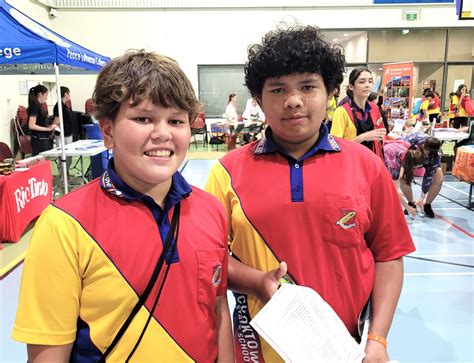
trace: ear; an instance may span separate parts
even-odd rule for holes
[[[348,84],[348,89],[354,91],[354,86],[352,84]]]
[[[100,128],[103,138],[105,147],[108,149],[112,149],[114,146],[114,126],[113,121],[107,118],[105,118],[99,120],[99,124]]]
[[[261,96],[259,96],[255,97],[255,98],[258,104],[262,110],[263,112],[263,107],[261,99]]]

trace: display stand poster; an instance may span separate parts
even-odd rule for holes
[[[405,62],[403,63],[392,63],[383,65],[383,78],[382,82],[383,86],[384,108],[386,110],[388,119],[393,122],[399,119],[407,120],[411,117],[413,89],[413,62]]]

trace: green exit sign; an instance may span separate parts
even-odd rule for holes
[[[405,11],[404,9],[403,14],[403,20],[410,21],[417,21],[421,19],[421,11],[419,10],[415,10]]]

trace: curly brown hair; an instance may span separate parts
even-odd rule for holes
[[[248,47],[248,60],[244,67],[246,85],[252,96],[260,98],[265,81],[269,78],[277,77],[299,73],[316,73],[322,76],[328,94],[332,93],[342,82],[345,69],[345,60],[343,48],[338,45],[333,45],[325,39],[317,27],[297,25],[291,26],[284,24],[275,30],[266,33],[261,44],[254,44]]]
[[[122,103],[127,102],[134,107],[148,98],[155,104],[164,107],[171,107],[188,112],[190,123],[196,118],[200,104],[189,80],[176,61],[168,57],[152,52],[147,52],[143,50],[129,50],[123,55],[113,59],[105,65],[98,76],[93,94],[94,107],[94,115],[99,119],[107,118],[114,121]]]

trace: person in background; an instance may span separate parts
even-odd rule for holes
[[[412,207],[417,205],[421,207],[425,215],[430,218],[435,217],[431,204],[439,193],[441,189],[444,177],[441,167],[441,157],[440,153],[441,143],[439,139],[424,134],[412,133],[402,137],[402,139],[410,144],[410,148],[419,150],[423,152],[424,158],[422,166],[426,169],[423,177],[420,196],[418,200],[414,200],[411,183],[403,182],[400,183],[400,188]]]
[[[454,127],[454,120],[456,109],[455,111],[455,106],[453,103],[453,96],[455,96],[455,94],[454,92],[450,92],[448,96],[450,101],[448,113],[449,121],[449,126],[447,127]]]
[[[404,208],[404,213],[413,218],[417,215],[416,205],[413,201],[407,200],[400,187],[400,183],[404,183],[409,185],[413,182],[414,174],[414,169],[418,167],[422,167],[424,162],[424,153],[420,150],[409,148],[411,147],[410,143],[401,139],[394,140],[390,140],[385,142],[383,147],[384,151],[384,158],[385,164],[395,184],[395,186],[399,194],[400,201]]]
[[[228,99],[228,103],[225,110],[225,115],[229,129],[229,133],[226,136],[226,142],[228,150],[232,150],[236,147],[237,139],[240,130],[244,127],[244,123],[239,121],[239,117],[237,111],[237,95],[234,93],[230,93]]]
[[[439,99],[433,91],[429,90],[424,93],[424,98],[420,106],[420,118],[428,118],[431,124],[439,122],[440,110],[439,103]]]
[[[330,96],[343,79],[345,59],[340,47],[327,42],[317,27],[297,25],[272,31],[265,35],[261,44],[254,44],[248,48],[248,60],[244,67],[246,86],[262,107],[268,124],[263,138],[226,154],[211,170],[206,188],[222,202],[227,212],[230,249],[233,255],[229,260],[229,286],[235,292],[236,302],[234,332],[237,361],[241,362],[254,356],[266,362],[282,362],[281,358],[258,335],[248,323],[276,291],[282,278],[286,282],[313,288],[334,309],[352,336],[359,340],[358,317],[370,298],[371,321],[365,353],[368,362],[384,362],[388,360],[386,339],[396,307],[403,281],[403,256],[415,250],[391,178],[382,161],[366,148],[356,143],[330,136],[323,122]]]
[[[225,110],[225,116],[229,125],[230,126],[231,126],[235,129],[237,129],[238,124],[237,101],[237,95],[234,93],[230,93],[228,99],[228,103]]]
[[[331,130],[332,122],[336,108],[337,108],[337,100],[339,96],[340,89],[339,85],[334,91],[330,98],[329,99],[327,109],[327,113],[325,119],[325,123],[329,131]]]
[[[265,116],[257,100],[253,97],[252,97],[247,100],[245,109],[242,116],[244,120],[251,121],[259,121],[264,122],[265,120]]]
[[[62,108],[63,121],[64,129],[56,133],[55,138],[56,146],[60,146],[61,141],[60,132],[64,132],[64,141],[66,145],[73,142],[73,129],[72,110],[68,107],[67,102],[71,100],[70,93],[70,89],[61,85],[60,89]],[[53,117],[54,115],[53,123],[55,126],[60,128],[59,111],[58,103],[56,103],[53,110]],[[71,157],[67,157],[67,161],[68,169],[71,162]]]
[[[17,314],[12,337],[27,344],[29,362],[204,362],[234,362],[227,296],[227,229],[224,211],[219,202],[209,194],[188,184],[178,170],[186,155],[190,140],[190,124],[198,112],[199,103],[190,82],[174,60],[164,56],[143,51],[131,51],[108,62],[98,76],[93,96],[105,146],[114,149],[114,156],[103,175],[48,206],[37,222],[25,260]]]
[[[349,84],[347,92],[350,101],[337,108],[334,115],[331,130],[331,135],[354,141],[362,144],[370,149],[378,156],[383,159],[381,143],[387,132],[381,115],[378,106],[374,103],[367,100],[372,91],[373,81],[373,77],[371,71],[367,68],[362,67],[353,69],[349,76]]]
[[[44,86],[39,84],[29,90],[28,101],[28,126],[31,132],[31,138],[32,156],[35,156],[42,152],[53,148],[53,143],[51,136],[52,131],[57,126],[53,123],[49,125],[47,114],[44,110],[41,104],[46,102],[48,95],[48,89]]]
[[[462,104],[464,97],[468,97],[469,95],[467,91],[467,86],[464,84],[460,84],[455,94],[452,98],[452,103],[454,107],[455,111],[455,116],[453,122],[453,128],[459,128],[463,126],[468,126],[468,115]]]
[[[390,131],[388,121],[386,114],[386,113],[383,109],[383,96],[378,94],[377,92],[373,92],[368,96],[368,101],[371,102],[375,103],[375,100],[377,100],[376,104],[379,110],[385,128],[387,133],[391,132]]]

